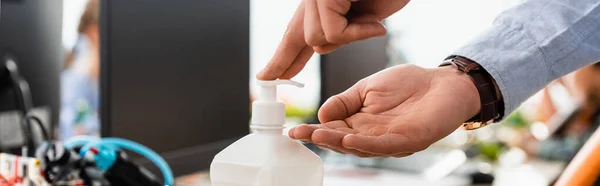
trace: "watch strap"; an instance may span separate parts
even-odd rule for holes
[[[467,58],[460,56],[450,56],[439,66],[446,66],[451,65],[470,76],[476,87],[480,96],[481,109],[479,113],[465,122],[462,126],[467,129],[474,129],[482,127],[491,123],[495,120],[501,117],[503,105],[502,99],[498,92],[494,81],[491,75],[486,71],[477,63]]]

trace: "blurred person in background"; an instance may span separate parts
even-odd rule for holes
[[[75,135],[99,135],[99,120],[98,116],[99,100],[99,64],[100,60],[99,53],[99,28],[98,24],[99,18],[99,0],[88,0],[84,11],[80,18],[79,25],[77,29],[78,37],[75,45],[71,51],[66,55],[64,68],[61,77],[61,102],[60,127],[59,134],[60,138],[65,139]]]

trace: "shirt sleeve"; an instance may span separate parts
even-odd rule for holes
[[[600,1],[596,0],[529,0],[502,13],[497,17],[492,26],[470,43],[454,52],[455,55],[461,55],[477,62],[490,73],[497,83],[503,96],[505,107],[504,117],[517,108],[524,101],[551,81],[559,77],[600,60]]]

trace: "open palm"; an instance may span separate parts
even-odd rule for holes
[[[468,76],[450,67],[431,69],[426,69],[410,65],[401,65],[387,69],[362,80],[346,91],[327,100],[320,110],[318,115],[322,125],[303,125],[291,130],[288,135],[292,138],[314,143],[319,146],[339,152],[352,154],[362,157],[403,157],[422,150],[457,129],[461,123],[473,116],[479,111],[479,97],[476,89]]]

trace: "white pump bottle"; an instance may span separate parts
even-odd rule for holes
[[[285,104],[277,99],[277,85],[287,84],[303,88],[303,84],[289,80],[275,80],[271,81],[257,81],[261,88],[259,99],[253,102],[252,109],[251,127],[255,132],[240,139],[223,150],[214,157],[210,169],[210,177],[212,186],[322,186],[323,180],[323,163],[319,157],[300,143],[283,135],[285,120]]]

